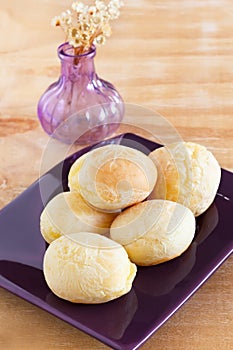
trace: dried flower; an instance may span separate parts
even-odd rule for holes
[[[113,6],[109,8],[110,19],[116,19],[118,18],[120,13],[117,7]]]
[[[105,36],[101,34],[102,35],[97,36],[94,40],[94,44],[98,45],[102,45],[105,44],[106,38]]]
[[[60,17],[59,16],[55,16],[51,21],[51,25],[54,26],[60,26],[61,24]]]
[[[75,2],[73,3],[72,4],[72,9],[78,13],[83,13],[87,12],[88,6],[83,4],[82,2]]]
[[[98,45],[102,45],[106,42],[106,38],[111,36],[111,28],[109,22],[119,17],[120,13],[120,9],[124,3],[120,0],[110,0],[108,4],[100,0],[95,0],[94,5],[88,6],[79,1],[72,2],[71,9],[64,12],[59,16],[53,17],[51,24],[54,26],[60,26],[65,33],[68,41],[74,48],[75,52],[77,55],[87,51],[91,48],[92,44]]]
[[[106,37],[110,37],[112,32],[110,25],[107,23],[103,25],[102,30],[104,36]]]

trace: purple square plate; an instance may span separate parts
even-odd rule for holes
[[[222,180],[215,201],[208,210],[197,219],[197,228],[195,237],[189,249],[181,256],[166,263],[152,267],[142,267],[138,269],[138,273],[130,293],[116,300],[105,304],[91,305],[73,304],[58,298],[50,291],[45,282],[42,270],[42,259],[47,246],[39,231],[39,220],[43,205],[40,189],[41,184],[46,188],[48,200],[58,193],[67,189],[67,175],[73,161],[92,148],[91,147],[83,149],[56,166],[44,175],[17,198],[0,212],[0,286],[34,304],[96,338],[114,349],[127,350],[137,349],[151,335],[195,292],[232,252],[233,248],[233,237],[232,233],[233,221],[233,174],[222,169]],[[116,143],[138,149],[146,153],[159,147],[160,145],[132,134],[125,134],[98,144],[97,147],[110,143]],[[60,175],[62,171],[63,182]]]

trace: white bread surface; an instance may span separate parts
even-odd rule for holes
[[[112,211],[118,210],[139,202],[145,199],[151,192],[156,182],[157,176],[157,170],[152,160],[142,152],[131,148],[120,145],[111,144],[93,150],[86,154],[82,159],[78,159],[73,165],[70,170],[69,177],[69,187],[71,191],[79,191],[85,200],[92,206],[101,210]]]
[[[208,209],[215,197],[220,182],[221,174],[221,169],[214,155],[203,146],[190,142],[182,142],[178,143],[173,143],[155,150],[148,155],[156,165],[158,173],[158,179],[149,199],[165,199],[181,203],[182,204],[191,209],[195,216],[198,216]]]
[[[71,167],[68,176],[68,186],[70,190],[80,192],[79,184],[78,179],[78,175],[81,168],[88,153],[85,153],[74,162]]]
[[[49,243],[63,235],[85,231],[86,232],[95,232],[101,234],[108,234],[112,222],[116,215],[113,213],[105,213],[98,211],[91,207],[86,203],[78,192],[63,192],[54,197],[45,207],[40,218],[40,230],[45,240]]]
[[[119,297],[129,292],[136,274],[136,268],[135,264],[131,263],[125,250],[122,246],[106,237],[94,233],[80,232],[82,233],[72,234],[67,237],[63,236],[52,242],[45,253],[43,267],[45,278],[50,289],[59,297],[74,303],[103,303]]]
[[[110,229],[110,238],[123,245],[127,252],[131,261],[138,265],[146,266],[155,265],[172,259],[180,255],[188,248],[192,241],[195,233],[195,218],[192,212],[181,204],[165,200],[150,200],[137,204],[127,209],[123,212],[114,220]]]

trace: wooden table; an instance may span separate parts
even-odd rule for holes
[[[127,0],[120,19],[114,23],[114,34],[105,47],[97,50],[96,65],[98,74],[116,85],[126,102],[144,106],[160,113],[175,127],[183,139],[201,143],[207,146],[216,156],[222,167],[233,170],[233,39],[233,0]],[[53,0],[12,0],[8,2],[1,0],[0,15],[1,40],[0,57],[0,207],[4,206],[12,200],[38,178],[41,158],[48,139],[38,123],[36,112],[38,99],[47,86],[59,76],[59,64],[56,54],[56,48],[64,39],[59,29],[50,28],[50,18],[59,13],[69,5],[71,1]],[[232,256],[189,301],[155,334],[141,348],[145,350],[195,350],[199,349],[212,350],[229,350],[233,348],[233,303]],[[108,349],[105,345],[4,290],[0,290],[0,348],[4,350],[49,349],[64,349],[86,350]],[[125,121],[138,126],[122,127],[144,135],[148,130],[153,134],[159,132],[152,117],[134,117],[130,114]]]

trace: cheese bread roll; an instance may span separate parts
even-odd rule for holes
[[[118,210],[139,202],[145,199],[151,192],[156,182],[157,176],[157,170],[152,160],[143,153],[135,149],[119,145],[110,144],[93,150],[74,163],[70,170],[69,179],[69,186],[71,191],[79,191],[85,200],[93,206],[101,210],[112,211]]]
[[[123,245],[127,252],[131,261],[137,264],[146,266],[159,264],[174,258],[182,254],[189,246],[193,239],[195,232],[195,218],[193,214],[189,209],[178,203],[164,200],[149,200],[133,206],[127,209],[118,216],[113,222],[110,229],[110,237],[115,241]]]
[[[46,252],[44,257],[43,268],[46,281],[50,289],[59,297],[74,303],[85,303],[94,304],[103,303],[119,297],[129,292],[136,274],[136,268],[135,264],[131,263],[125,250],[122,246],[106,237],[93,233],[82,232],[67,236],[63,236],[51,243]]]
[[[101,234],[109,233],[109,229],[112,222],[117,215],[113,213],[106,213],[98,211],[87,205],[80,194],[76,192],[65,192],[57,195],[47,204],[42,213],[40,219],[40,226],[41,232],[45,240],[49,243],[63,235],[84,231],[89,232],[95,232]]]
[[[174,143],[158,149],[150,153],[149,157],[152,159],[156,166],[158,171],[158,180],[149,198],[152,199],[165,199],[178,202],[191,209],[195,216],[198,216],[204,212],[210,206],[214,199],[220,182],[221,174],[221,169],[214,155],[203,146],[195,143],[187,142],[182,142],[178,143]]]

